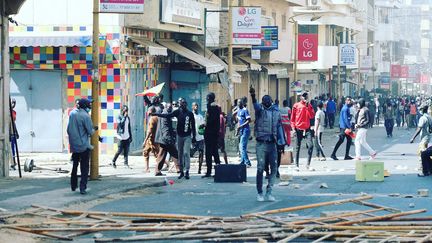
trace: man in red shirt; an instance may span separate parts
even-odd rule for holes
[[[309,169],[313,151],[313,137],[314,135],[311,129],[311,125],[310,121],[314,118],[315,113],[313,108],[308,99],[308,93],[304,92],[300,98],[301,100],[294,105],[292,110],[291,119],[291,125],[296,134],[297,138],[296,149],[296,166],[299,167],[299,159],[301,143],[302,139],[306,139],[306,143],[308,150],[308,160],[307,169]]]

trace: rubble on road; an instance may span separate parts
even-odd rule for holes
[[[0,230],[14,230],[34,234],[44,239],[65,240],[81,240],[87,235],[97,242],[128,241],[167,241],[198,240],[206,242],[212,241],[219,242],[283,242],[304,240],[319,242],[324,240],[366,242],[375,241],[384,242],[388,241],[405,242],[426,242],[432,240],[432,217],[406,217],[406,216],[424,213],[427,209],[421,209],[402,212],[397,209],[368,202],[373,196],[365,196],[271,210],[241,215],[237,217],[198,216],[190,215],[145,213],[84,211],[60,209],[34,205],[28,210],[15,213],[1,213],[0,218],[5,223],[0,225]],[[309,217],[290,213],[297,211],[328,206],[337,206],[349,203],[359,205],[359,209],[347,211],[337,211],[317,217]]]

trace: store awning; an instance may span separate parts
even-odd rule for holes
[[[235,57],[233,57],[233,67],[234,71],[239,72],[244,72],[248,71],[248,66],[242,62],[239,58]]]
[[[281,64],[267,64],[262,66],[267,70],[269,76],[270,75],[276,75],[278,79],[279,78],[289,78],[288,73],[288,69],[285,65]]]
[[[183,45],[201,55],[204,55],[204,50],[203,45],[197,42],[193,41],[183,41],[182,44]],[[225,70],[228,71],[228,66],[226,62],[225,62],[211,51],[209,49],[205,48],[205,57],[219,64],[224,66]],[[232,80],[233,83],[241,83],[241,75],[234,70]]]
[[[13,47],[15,46],[19,47],[30,46],[56,46],[54,47],[61,46],[92,46],[92,36],[88,35],[81,35],[59,36],[19,36],[9,35],[9,46]]]
[[[148,48],[148,53],[153,56],[166,56],[168,55],[167,50],[168,49],[156,43],[151,41],[144,38],[136,37],[130,37],[130,38],[133,42],[137,43],[142,46]]]
[[[247,56],[239,56],[240,59],[249,64],[249,68],[254,71],[261,71],[262,68],[260,64],[251,58]]]
[[[172,40],[158,40],[158,43],[163,46],[176,53],[202,66],[206,68],[206,72],[207,74],[216,73],[220,72],[224,70],[224,66],[201,55],[187,48]]]

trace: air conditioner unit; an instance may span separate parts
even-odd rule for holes
[[[322,0],[307,0],[307,8],[310,9],[321,9],[322,4]]]

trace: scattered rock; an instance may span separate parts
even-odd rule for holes
[[[405,195],[404,198],[413,198],[415,196],[411,195],[407,194],[409,195]]]
[[[394,197],[399,197],[402,195],[399,193],[392,193],[387,196]]]
[[[101,233],[96,233],[92,236],[95,238],[102,238],[104,235]]]
[[[320,186],[321,189],[327,189],[328,187],[329,186],[325,183],[322,183]]]
[[[389,177],[390,175],[391,174],[387,171],[389,170],[384,170],[384,177]]]
[[[281,182],[277,185],[282,186],[288,186],[289,184],[289,182]]]
[[[428,189],[418,189],[418,191],[417,191],[419,196],[424,197],[428,197],[428,193],[429,193]]]
[[[414,208],[415,206],[415,204],[414,203],[410,203],[409,206],[410,208]]]
[[[297,184],[292,185],[294,186],[294,189],[299,189],[301,187],[299,186],[301,185]]]
[[[360,195],[362,196],[369,195],[367,193],[363,192],[361,192]]]
[[[305,178],[302,178],[303,181],[307,181],[309,179]]]
[[[293,180],[293,175],[289,174],[280,174],[280,180],[283,181],[289,181]]]

